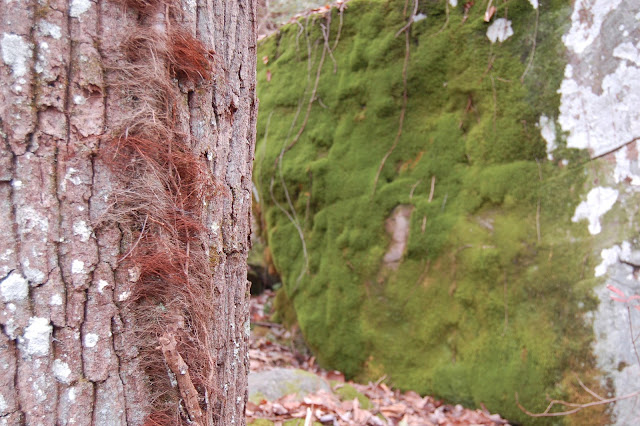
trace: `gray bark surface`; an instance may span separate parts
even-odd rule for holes
[[[106,146],[121,131],[118,127],[127,111],[113,88],[122,62],[121,44],[138,26],[170,21],[167,16],[146,20],[123,2],[76,0],[69,2],[54,0],[47,3],[0,0],[0,325],[0,424],[95,425],[142,424],[154,408],[149,384],[131,328],[134,323],[127,299],[135,270],[121,259],[133,245],[117,222],[104,220],[114,207],[113,193],[120,181],[100,157]],[[214,52],[214,84],[182,84],[172,81],[179,96],[177,123],[194,155],[206,159],[208,172],[220,191],[206,205],[203,221],[208,231],[208,248],[217,261],[211,263],[211,284],[215,297],[208,349],[215,360],[215,395],[199,395],[202,406],[212,408],[203,424],[244,424],[247,379],[248,287],[246,276],[246,258],[250,243],[251,177],[257,107],[255,96],[255,4],[254,0],[227,1],[182,1],[177,22]]]

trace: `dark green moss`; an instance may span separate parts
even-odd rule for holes
[[[594,304],[589,295],[594,282],[584,281],[584,270],[595,263],[584,227],[569,222],[585,184],[584,153],[560,146],[555,157],[570,160],[567,168],[548,160],[537,124],[540,115],[555,116],[559,101],[557,92],[563,71],[561,35],[570,9],[569,2],[556,0],[541,4],[538,16],[528,2],[499,2],[498,15],[511,19],[515,36],[493,46],[487,39],[483,7],[475,4],[464,22],[462,7],[450,8],[447,23],[445,1],[420,2],[420,11],[429,17],[412,25],[407,80],[407,105],[401,136],[374,184],[381,162],[396,139],[403,101],[404,34],[396,35],[406,22],[402,1],[352,0],[345,12],[340,39],[330,57],[326,54],[308,120],[303,125],[324,45],[320,24],[330,29],[328,44],[334,46],[339,23],[338,11],[333,10],[330,25],[325,17],[315,16],[286,27],[260,45],[258,57],[269,56],[269,63],[258,66],[260,109],[254,178],[262,197],[269,245],[284,283],[282,300],[294,307],[301,330],[322,365],[344,371],[347,376],[376,379],[386,373],[395,386],[474,405],[482,404],[512,420],[536,424],[515,406],[514,391],[530,410],[543,409],[544,395],[562,396],[561,380],[575,360],[587,357],[591,334],[579,318]],[[390,241],[384,221],[399,204],[411,204],[410,234],[405,257],[396,271],[381,264]],[[308,255],[303,255],[301,230]],[[278,311],[288,311],[281,302]]]

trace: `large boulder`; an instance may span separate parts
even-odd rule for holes
[[[489,409],[526,424],[544,423],[546,419],[530,419],[517,407],[514,393],[529,410],[543,411],[547,396],[583,402],[590,401],[573,374],[603,396],[620,395],[632,389],[636,370],[624,306],[610,299],[606,285],[614,283],[627,295],[640,291],[637,280],[639,192],[638,139],[640,135],[639,60],[640,5],[630,0],[529,1],[489,2],[496,10],[480,6],[482,2],[354,0],[330,12],[306,16],[263,41],[259,47],[258,87],[260,111],[254,175],[265,225],[263,230],[284,285],[283,299],[295,310],[302,331],[321,364],[364,379],[386,376],[399,387]],[[611,417],[602,406],[572,420],[577,424],[616,422],[624,425],[633,404],[616,404]]]

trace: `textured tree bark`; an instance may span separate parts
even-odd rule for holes
[[[117,167],[105,163],[104,153],[136,130],[125,126],[135,104],[116,88],[123,79],[123,42],[137,31],[150,31],[166,43],[174,27],[201,41],[212,59],[210,79],[184,78],[174,71],[168,84],[177,101],[171,108],[172,132],[193,158],[201,160],[216,190],[202,199],[202,212],[181,212],[182,217],[197,217],[204,230],[196,241],[211,260],[200,276],[207,276],[213,302],[205,327],[206,339],[198,335],[211,362],[201,369],[207,372],[206,384],[194,383],[202,415],[199,423],[223,425],[243,424],[247,382],[248,296],[246,261],[250,235],[251,176],[257,107],[255,96],[255,0],[184,0],[180,2],[164,1],[52,0],[48,2],[0,0],[0,324],[0,423],[5,424],[56,424],[99,425],[181,423],[189,419],[189,408],[177,397],[183,389],[157,389],[159,382],[148,379],[152,369],[166,372],[168,383],[178,386],[163,359],[148,361],[139,340],[141,298],[131,301],[140,277],[133,254],[140,239],[154,241],[151,219],[130,229],[114,218],[127,215],[114,197],[124,184]],[[178,329],[190,331],[189,312],[169,308]],[[185,272],[187,284],[195,243],[187,234]],[[201,361],[186,358],[179,343],[177,356],[192,367]],[[156,306],[160,316],[168,308],[153,299],[146,306]],[[153,415],[162,404],[164,417]],[[154,319],[154,313],[147,312],[146,322]],[[131,167],[124,156],[122,168]],[[156,275],[154,284],[165,285]],[[159,340],[155,349],[162,356]]]

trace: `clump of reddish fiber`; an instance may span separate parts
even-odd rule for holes
[[[161,141],[136,135],[114,140],[109,151],[111,157],[106,159],[123,180],[126,190],[114,193],[119,223],[130,230],[130,247],[120,260],[130,267],[136,267],[139,273],[127,306],[135,319],[135,338],[140,344],[140,361],[148,376],[155,394],[153,403],[160,408],[168,402],[180,399],[178,389],[173,389],[166,365],[169,361],[158,348],[158,336],[167,335],[175,339],[177,352],[188,368],[192,385],[203,399],[205,395],[215,395],[213,379],[215,363],[209,350],[212,310],[215,302],[206,233],[203,223],[204,208],[203,201],[216,193],[203,161],[190,152],[183,142],[175,140]],[[192,403],[192,407],[203,404],[203,410],[211,407],[203,400]]]
[[[172,74],[179,79],[185,79],[194,83],[197,83],[202,80],[207,81],[211,79],[212,73],[212,63],[214,52],[206,49],[203,43],[184,30],[177,29],[170,32],[169,41],[170,69]]]
[[[173,416],[166,412],[153,412],[147,416],[142,426],[167,426],[176,424],[178,420],[175,415]]]
[[[214,307],[217,303],[211,263],[218,255],[209,253],[209,235],[205,225],[208,205],[221,195],[204,160],[191,150],[189,139],[179,131],[186,126],[181,122],[180,103],[184,96],[173,79],[197,84],[212,77],[212,55],[201,42],[169,21],[167,34],[162,34],[141,24],[121,47],[123,57],[111,86],[120,98],[125,118],[114,126],[118,131],[103,150],[101,157],[120,181],[119,188],[112,193],[113,209],[107,219],[117,223],[123,234],[122,255],[119,261],[125,271],[138,271],[129,279],[131,296],[121,307],[126,317],[131,319],[126,329],[138,350],[138,362],[148,378],[148,390],[151,395],[145,424],[213,424],[216,389],[217,365],[212,339]],[[162,0],[119,0],[140,12],[161,6]],[[179,377],[171,370],[187,368],[188,373]]]

